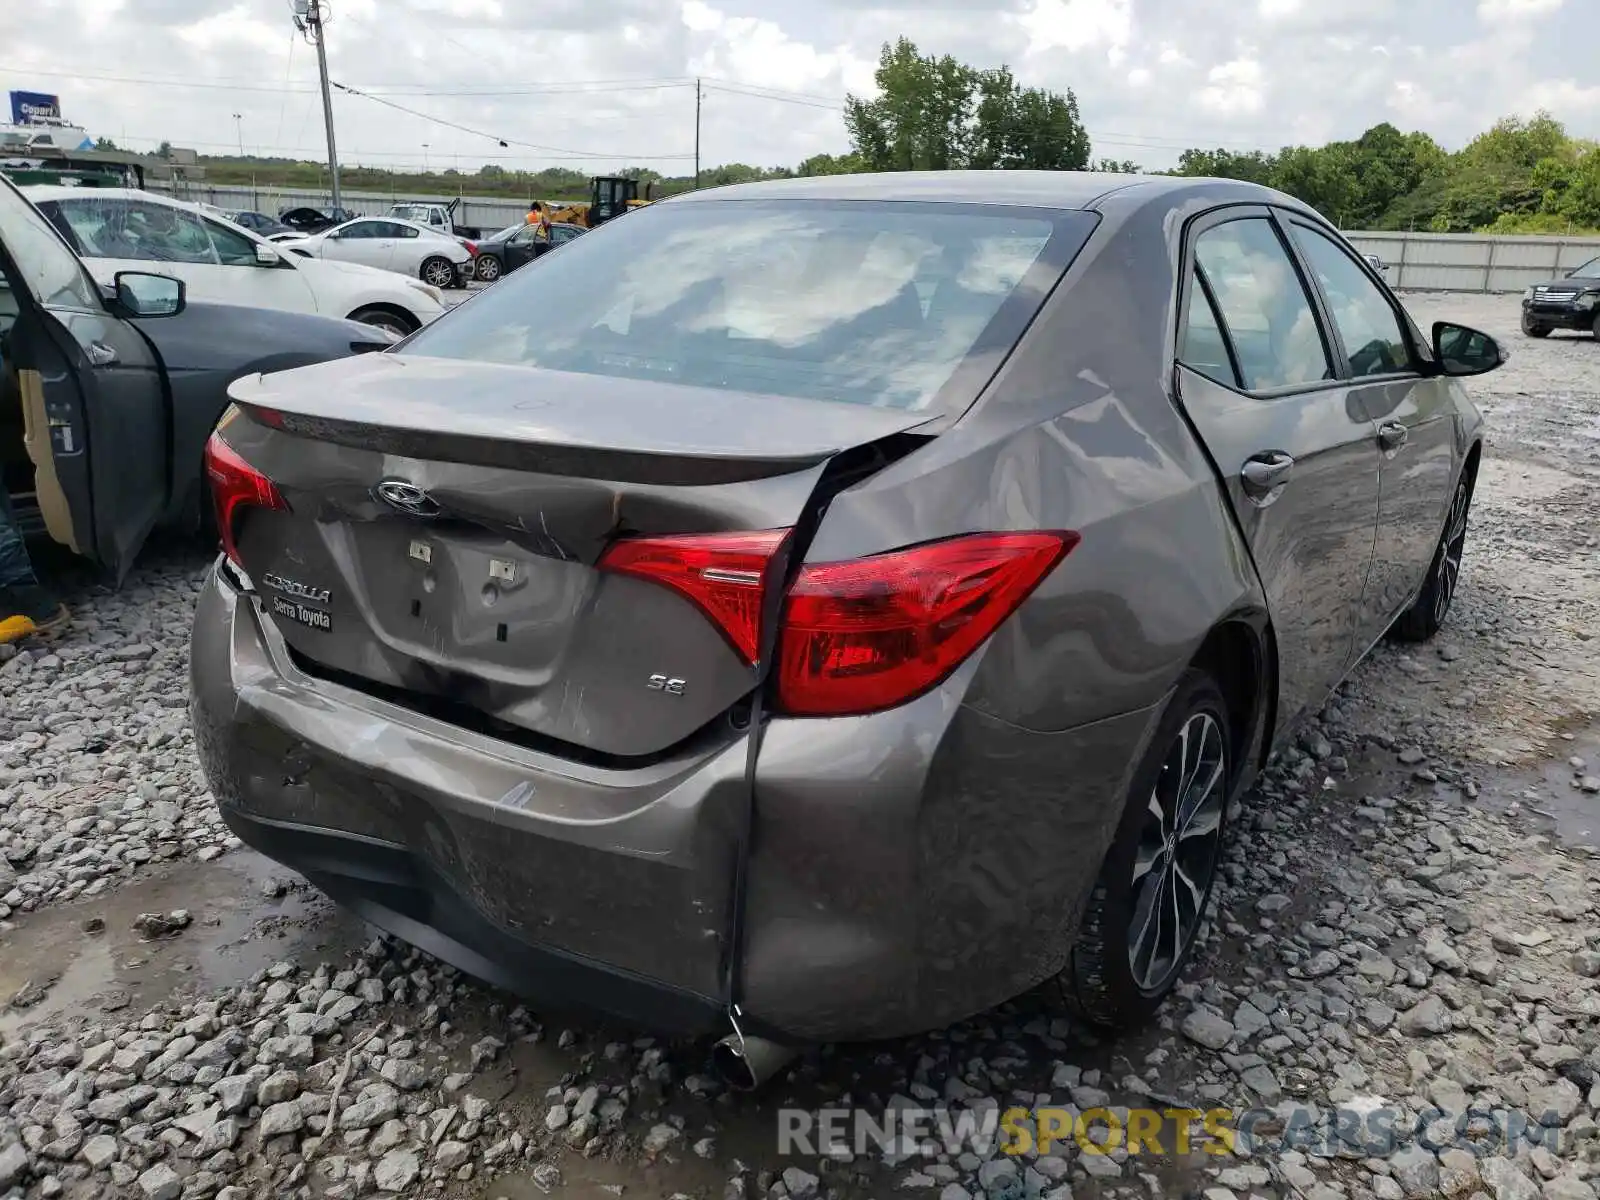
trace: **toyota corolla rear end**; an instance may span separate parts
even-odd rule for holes
[[[990,978],[947,987],[973,963],[928,948],[952,881],[929,874],[932,813],[983,800],[973,764],[1023,752],[1026,735],[961,703],[985,643],[1074,550],[1071,529],[971,529],[845,561],[814,561],[807,549],[839,490],[926,449],[1014,342],[1094,225],[1087,213],[1021,215],[959,206],[791,205],[659,206],[583,239],[576,254],[549,256],[391,352],[243,382],[207,453],[224,550],[199,602],[192,652],[194,718],[202,762],[228,826],[374,923],[472,973],[545,1002],[605,1010],[651,1028],[723,1032],[736,1002],[750,1031],[788,1039],[873,1036],[926,1028],[1010,995],[1033,980]]]

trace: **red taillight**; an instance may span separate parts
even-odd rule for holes
[[[786,528],[765,531],[630,538],[611,544],[597,563],[600,569],[647,579],[669,587],[697,605],[722,632],[747,664],[758,658],[763,581],[770,560],[789,532]]]
[[[838,716],[876,711],[902,704],[941,682],[1009,616],[1080,539],[1071,531],[968,535],[856,560],[807,565],[800,571],[785,602],[777,666],[776,708],[796,716]]]
[[[288,506],[273,482],[249,464],[217,433],[213,431],[204,448],[204,469],[211,491],[219,534],[226,557],[236,565],[243,566],[234,538],[234,522],[240,508],[247,507],[287,510]]]
[[[996,630],[1080,539],[1073,531],[971,534],[856,560],[808,565],[801,568],[784,601],[775,672],[777,709],[794,716],[834,716],[867,713],[902,704],[939,683]],[[788,529],[755,532],[632,538],[614,543],[601,557],[599,569],[637,576],[670,587],[699,607],[749,665],[758,660],[764,576]]]

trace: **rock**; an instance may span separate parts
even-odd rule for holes
[[[273,1073],[260,1082],[257,1092],[258,1102],[266,1108],[293,1099],[300,1093],[300,1079],[296,1072],[289,1070],[281,1070]]]
[[[1312,956],[1302,967],[1302,973],[1308,978],[1322,978],[1338,970],[1340,963],[1338,956],[1332,950],[1322,950]]]
[[[267,1107],[262,1115],[257,1128],[259,1139],[263,1142],[275,1137],[299,1132],[305,1125],[305,1118],[303,1110],[297,1101],[287,1101]]]
[[[813,1200],[817,1195],[819,1184],[818,1177],[798,1167],[791,1166],[784,1169],[781,1178],[790,1200]]]
[[[1399,1016],[1399,1026],[1401,1031],[1412,1037],[1434,1036],[1448,1032],[1452,1025],[1449,1011],[1439,996],[1431,994]]]
[[[166,914],[156,913],[142,913],[134,919],[132,927],[146,940],[151,940],[173,936],[187,928],[192,922],[191,914],[186,910],[179,909]]]
[[[1193,1042],[1212,1050],[1221,1050],[1229,1044],[1235,1033],[1233,1025],[1217,1013],[1209,1009],[1199,1008],[1190,1012],[1184,1019],[1180,1027],[1182,1033]]]
[[[471,1048],[470,1053],[471,1069],[476,1072],[498,1059],[506,1044],[499,1039],[491,1036],[487,1036],[474,1043]]]
[[[1562,1174],[1544,1183],[1541,1193],[1542,1200],[1597,1200],[1597,1192],[1589,1183],[1573,1175]]]
[[[373,1181],[379,1190],[394,1193],[405,1193],[416,1180],[420,1172],[420,1166],[417,1155],[413,1151],[396,1149],[384,1154],[373,1169]]]
[[[428,1072],[422,1064],[412,1059],[401,1059],[390,1057],[385,1060],[380,1071],[381,1077],[402,1091],[416,1091],[427,1085],[428,1079]]]
[[[21,1144],[16,1141],[0,1147],[0,1188],[8,1188],[20,1182],[28,1168],[29,1161],[27,1152]]]
[[[1528,1178],[1514,1161],[1498,1156],[1481,1159],[1478,1165],[1480,1177],[1491,1190],[1495,1200],[1538,1200],[1539,1190]]]
[[[999,1157],[984,1163],[979,1169],[977,1175],[978,1183],[988,1200],[1020,1200],[1022,1183],[1018,1160],[1013,1157]]]
[[[227,1076],[212,1085],[212,1093],[217,1096],[224,1113],[233,1114],[241,1113],[256,1102],[259,1085],[256,1077],[249,1075]]]
[[[109,1134],[99,1134],[87,1139],[80,1151],[80,1157],[93,1169],[102,1169],[116,1159],[118,1152],[116,1139]]]
[[[541,1192],[548,1193],[561,1186],[563,1182],[561,1172],[553,1163],[544,1162],[536,1165],[531,1173],[532,1180]]]
[[[1546,1126],[1558,1126],[1564,1124],[1574,1115],[1584,1096],[1573,1083],[1565,1078],[1557,1078],[1554,1082],[1530,1094],[1527,1107],[1533,1119]]]
[[[1407,1200],[1423,1200],[1437,1195],[1440,1175],[1438,1161],[1433,1152],[1420,1145],[1413,1144],[1390,1156],[1388,1162],[1392,1174]]]
[[[649,1154],[657,1154],[682,1137],[682,1132],[670,1124],[657,1124],[650,1129],[641,1143],[642,1149]]]
[[[172,1168],[163,1163],[157,1163],[139,1176],[137,1182],[144,1200],[177,1200],[182,1191],[182,1181]]]

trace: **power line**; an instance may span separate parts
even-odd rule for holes
[[[534,151],[581,159],[602,159],[632,161],[692,160],[693,154],[623,154],[580,151],[522,141],[497,135],[405,106],[388,99],[333,81],[333,86],[349,94],[361,97],[436,124],[495,141],[502,147],[516,146]]]

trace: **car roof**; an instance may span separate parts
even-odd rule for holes
[[[1100,172],[996,171],[896,172],[837,175],[762,181],[708,189],[672,196],[663,203],[679,204],[726,200],[783,199],[909,201],[982,204],[1069,209],[1087,209],[1114,193],[1142,202],[1164,200],[1171,204],[1203,190],[1215,196],[1219,185],[1232,185],[1239,199],[1281,203],[1288,198],[1267,188],[1235,180]]]

